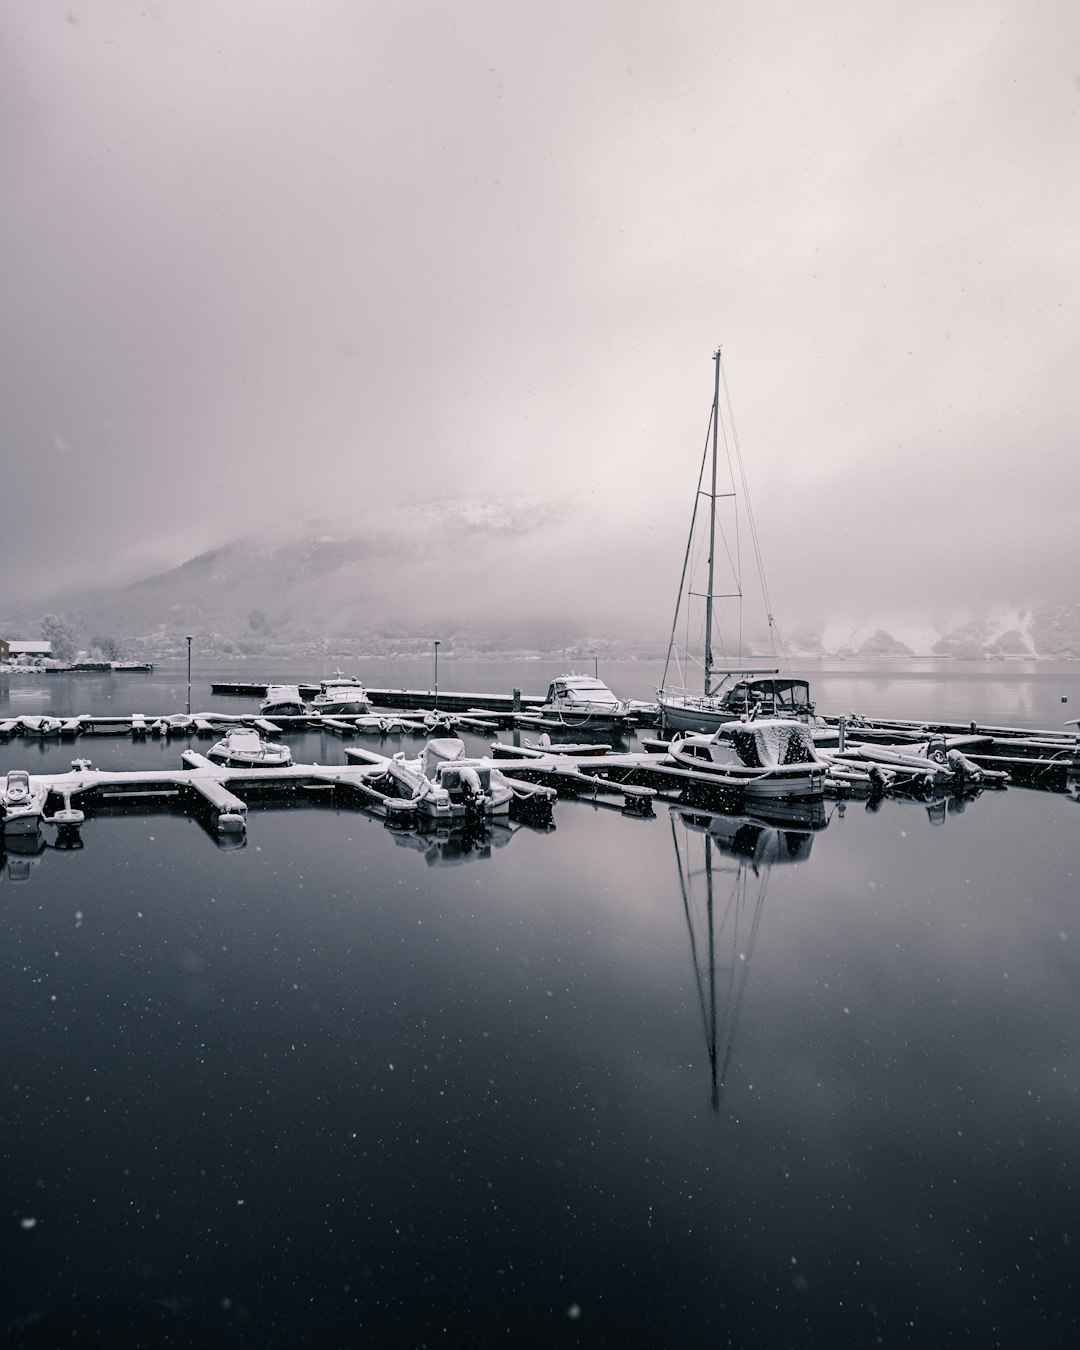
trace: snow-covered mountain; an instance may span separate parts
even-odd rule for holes
[[[835,620],[821,630],[805,629],[797,631],[789,648],[804,655],[867,659],[906,657],[949,657],[967,659],[1034,658],[1080,659],[1080,604],[1035,606],[1026,610],[1003,609],[974,616],[960,615],[934,625],[880,615],[871,621]]]
[[[662,657],[670,628],[665,571],[646,526],[638,531],[634,548],[602,534],[586,512],[547,496],[460,498],[378,509],[346,525],[308,520],[290,530],[262,528],[123,586],[72,591],[26,606],[0,595],[0,636],[38,637],[44,612],[62,615],[83,647],[100,637],[114,640],[132,655],[180,653],[189,632],[205,654],[337,648],[371,653],[408,650],[413,643],[429,644],[435,634],[471,651],[563,651],[574,646]],[[788,657],[900,658],[926,656],[966,658],[1080,658],[1080,603],[957,615],[929,623],[883,611],[780,629]]]

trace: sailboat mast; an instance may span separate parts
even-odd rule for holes
[[[712,647],[713,625],[714,560],[715,552],[718,443],[720,364],[720,348],[714,355],[715,371],[714,396],[712,414],[712,447],[707,590],[706,595],[704,665],[704,695],[708,698],[712,693],[711,683],[713,667],[713,654]]]

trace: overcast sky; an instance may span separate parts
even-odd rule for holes
[[[667,631],[712,394],[712,350],[721,345],[778,621],[877,612],[957,613],[984,603],[1075,599],[1080,481],[1080,7],[1072,0],[738,2],[303,0],[188,0],[143,5],[12,0],[0,10],[0,224],[5,272],[0,363],[0,558],[7,587],[168,567],[209,546],[262,527],[451,496],[545,494],[569,513],[560,527],[593,605],[630,596]],[[431,594],[454,587],[452,570],[440,568]],[[517,584],[544,588],[541,569]]]

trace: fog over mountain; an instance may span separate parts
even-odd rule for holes
[[[127,585],[71,588],[38,600],[6,601],[0,611],[0,632],[36,637],[45,611],[62,616],[85,648],[101,637],[113,638],[127,654],[148,657],[180,652],[190,632],[199,652],[225,655],[333,647],[352,653],[427,650],[437,636],[449,652],[593,650],[596,646],[653,657],[664,652],[671,627],[678,563],[656,532],[643,525],[638,549],[610,537],[563,498],[537,496],[449,498],[332,522],[327,518],[226,540],[166,570],[150,573]],[[1080,606],[1040,601],[1019,609],[1002,605],[916,623],[883,605],[853,616],[774,612],[781,653],[791,658],[840,655],[866,658],[926,655],[967,657],[1080,656]],[[746,573],[742,626],[746,652],[771,652],[764,599]]]
[[[51,605],[91,585],[116,589],[243,540],[252,557],[278,539],[350,538],[352,557],[314,579],[284,554],[272,587],[191,563],[171,602],[246,623],[245,605],[287,622],[553,622],[579,630],[666,636],[712,394],[712,353],[721,344],[778,622],[786,631],[932,633],[991,615],[1077,601],[1076,501],[1080,500],[1080,271],[1075,264],[1080,197],[1080,8],[1069,0],[948,6],[929,0],[691,3],[424,4],[329,0],[127,5],[42,2],[0,8],[0,226],[6,262],[0,351],[0,611]],[[506,529],[440,517],[439,502],[499,501]]]

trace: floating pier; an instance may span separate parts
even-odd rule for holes
[[[544,696],[522,694],[518,689],[509,695],[432,690],[415,690],[362,687],[372,707],[402,711],[433,710],[470,714],[485,717],[496,715],[511,717],[516,713],[536,709],[544,703]],[[230,682],[212,682],[211,694],[264,698],[270,683]],[[301,698],[310,699],[320,692],[322,684],[302,683],[297,685]]]
[[[271,719],[262,715],[208,712],[150,717],[144,714],[113,715],[83,714],[51,719],[55,725],[46,732],[35,726],[36,718],[12,718],[0,722],[0,739],[24,735],[72,738],[84,735],[191,737],[219,736],[225,731],[238,726],[251,727],[272,738],[288,730],[328,730],[341,738],[361,734],[429,734],[460,729],[478,732],[495,731],[513,719],[496,712],[481,716],[481,709],[458,714],[449,710],[419,707],[412,718],[385,713],[327,715],[314,712],[295,714],[275,714]]]
[[[292,764],[263,768],[223,766],[190,748],[182,752],[182,768],[175,770],[94,770],[87,759],[73,759],[70,773],[22,775],[36,804],[33,820],[28,823],[25,813],[2,829],[5,841],[16,828],[23,835],[44,825],[57,825],[68,840],[98,804],[116,805],[170,797],[193,802],[210,823],[211,834],[240,835],[246,831],[248,806],[245,796],[331,790],[353,796],[361,806],[397,827],[407,828],[426,816],[436,822],[469,824],[491,813],[494,797],[481,791],[457,796],[404,765],[402,757],[388,757],[369,752],[345,765]],[[548,818],[557,793],[541,784],[514,783],[508,792],[503,776],[492,769],[481,772],[504,783],[501,813],[508,818],[513,812],[534,822]],[[478,786],[481,779],[475,768],[491,761],[462,759],[457,779],[470,772]],[[8,809],[7,780],[0,776],[0,814]],[[64,805],[49,815],[49,803],[61,800]],[[444,774],[440,782],[449,782],[456,776]]]
[[[842,742],[900,746],[940,739],[949,749],[958,749],[977,766],[991,774],[1006,774],[1012,783],[1058,792],[1069,790],[1069,785],[1080,778],[1080,737],[1066,732],[967,723],[919,722],[897,719],[866,719],[852,718],[824,718],[828,724],[837,726]]]

